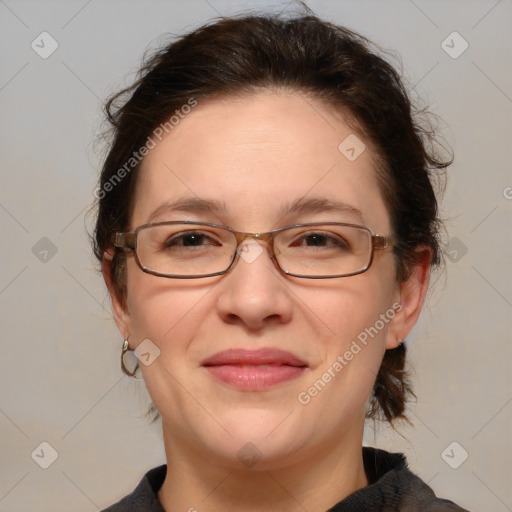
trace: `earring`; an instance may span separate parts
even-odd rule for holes
[[[127,375],[131,377],[134,377],[138,368],[139,368],[138,364],[138,362],[133,371],[128,370],[124,362],[124,356],[126,352],[130,350],[128,339],[124,339],[122,347],[121,360],[121,368],[123,372]]]
[[[404,341],[406,340],[401,339],[397,339],[398,343],[397,348],[403,348],[404,344]]]

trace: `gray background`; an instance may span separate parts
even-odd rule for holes
[[[184,32],[219,14],[232,14],[252,6],[274,5],[274,10],[288,7],[286,3],[211,0],[171,1],[28,1],[0,0],[0,154],[2,185],[0,191],[2,262],[0,273],[0,306],[2,314],[2,339],[0,363],[0,512],[37,511],[96,511],[131,491],[146,470],[165,461],[159,424],[149,426],[141,417],[149,400],[141,383],[125,378],[118,368],[121,340],[110,315],[110,305],[87,243],[85,214],[91,202],[101,155],[93,140],[101,128],[101,103],[108,94],[131,81],[145,49],[159,44],[162,34]],[[512,510],[510,478],[512,394],[511,377],[512,249],[510,223],[512,211],[511,137],[512,119],[512,0],[449,1],[309,1],[316,14],[359,31],[401,55],[408,81],[443,119],[443,133],[456,154],[443,204],[443,215],[448,219],[447,272],[438,279],[420,322],[409,342],[418,400],[410,412],[415,427],[401,427],[400,435],[387,428],[367,431],[365,442],[407,454],[411,467],[440,494],[469,509],[502,512]],[[59,43],[56,51],[44,60],[30,45],[45,30]],[[456,59],[447,54],[441,43],[456,30],[470,46]],[[39,443],[48,442],[59,456],[47,470],[38,466],[52,454]],[[462,49],[462,39],[447,39],[453,55]]]

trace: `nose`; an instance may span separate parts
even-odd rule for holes
[[[251,331],[260,330],[268,325],[285,324],[291,320],[293,309],[292,295],[284,277],[273,263],[267,245],[250,238],[245,240],[238,248],[238,258],[235,265],[219,284],[220,292],[217,303],[217,310],[224,322],[231,324],[238,324]]]

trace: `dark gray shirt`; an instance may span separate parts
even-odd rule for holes
[[[328,512],[469,512],[450,501],[437,498],[431,488],[408,469],[406,460],[403,455],[369,447],[363,447],[363,461],[369,485],[351,494],[331,508]],[[147,472],[134,491],[115,504],[107,508],[102,512],[165,512],[157,498],[157,493],[164,481],[167,469],[167,465],[162,465]]]

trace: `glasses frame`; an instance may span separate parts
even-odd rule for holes
[[[373,262],[375,250],[381,250],[394,246],[394,237],[390,235],[383,235],[375,234],[367,226],[355,224],[338,222],[318,222],[295,224],[276,229],[268,232],[258,233],[241,232],[220,224],[195,221],[163,221],[165,222],[150,223],[139,226],[132,232],[117,232],[112,235],[111,240],[116,248],[134,253],[136,263],[143,272],[160,277],[182,279],[193,279],[211,277],[226,274],[234,267],[239,258],[239,247],[246,239],[251,238],[260,241],[269,242],[268,251],[272,261],[278,270],[285,275],[308,279],[323,279],[347,277],[364,273],[370,268]],[[214,273],[194,275],[178,275],[161,273],[147,268],[140,262],[137,251],[137,234],[144,229],[161,225],[172,225],[179,224],[214,227],[229,231],[235,236],[237,243],[232,260],[226,269]],[[370,236],[370,256],[368,264],[362,269],[350,273],[322,276],[316,276],[297,274],[284,270],[280,265],[274,252],[274,238],[276,234],[291,228],[314,226],[334,225],[358,228],[367,231]]]

